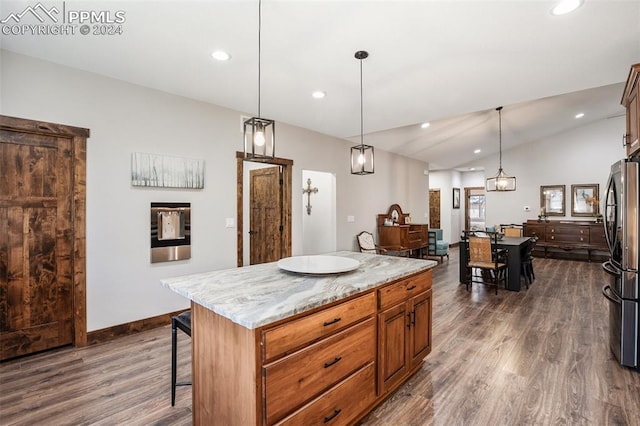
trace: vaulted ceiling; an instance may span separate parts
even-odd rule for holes
[[[586,0],[577,11],[565,16],[552,16],[553,1],[412,0],[384,1],[348,0],[263,0],[261,42],[261,116],[352,141],[360,140],[360,66],[353,53],[366,49],[370,55],[363,63],[364,141],[382,149],[430,162],[430,169],[463,168],[479,156],[472,151],[482,149],[481,156],[497,153],[497,106],[503,106],[503,150],[579,126],[621,115],[620,97],[631,64],[640,62],[640,0]],[[258,0],[166,1],[136,1],[84,1],[43,3],[73,10],[108,11],[112,19],[117,11],[123,11],[122,35],[0,35],[1,48],[110,77],[234,109],[249,115],[257,114],[258,74]],[[2,0],[0,19],[23,11],[35,2]],[[216,62],[209,54],[219,48],[230,53],[230,61]],[[315,89],[327,92],[323,100],[310,97]],[[420,128],[422,122],[431,122],[427,129]],[[586,114],[578,120],[574,118],[578,112]],[[23,24],[34,17],[22,16]]]

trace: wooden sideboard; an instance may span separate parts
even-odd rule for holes
[[[377,217],[378,245],[390,251],[409,252],[413,250],[420,250],[428,246],[428,225],[424,224],[412,224],[410,218],[410,213],[403,213],[399,205],[395,204],[391,206],[386,214],[379,214]]]
[[[546,257],[553,252],[566,252],[581,251],[586,252],[588,261],[592,260],[592,252],[608,252],[608,247],[606,241],[604,226],[600,223],[581,221],[564,221],[560,220],[550,221],[543,221],[529,220],[523,224],[524,232],[524,236],[530,237],[534,236],[538,238],[536,248],[541,249]]]
[[[634,64],[631,68],[625,87],[621,103],[626,108],[626,133],[624,139],[624,143],[626,147],[627,156],[640,155],[640,97],[638,96],[640,76],[640,64]]]

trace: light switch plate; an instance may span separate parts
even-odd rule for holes
[[[355,217],[351,215],[347,216],[347,222],[355,222]]]
[[[235,225],[234,218],[226,218],[225,227],[228,228],[233,228]]]

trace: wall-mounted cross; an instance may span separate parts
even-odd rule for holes
[[[318,188],[317,187],[311,188],[311,180],[309,177],[307,180],[307,189],[303,188],[303,194],[307,194],[308,198],[306,209],[307,209],[307,214],[310,215],[311,213],[311,209],[312,207],[310,203],[310,196],[312,193],[316,193],[318,192]]]

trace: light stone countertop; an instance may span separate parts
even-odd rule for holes
[[[360,262],[360,266],[353,271],[340,274],[322,275],[299,274],[281,270],[276,262],[208,272],[178,277],[162,279],[161,283],[173,291],[248,329],[254,329],[308,310],[339,300],[411,274],[433,268],[438,263],[430,260],[368,254],[345,251],[330,254],[355,259]]]

